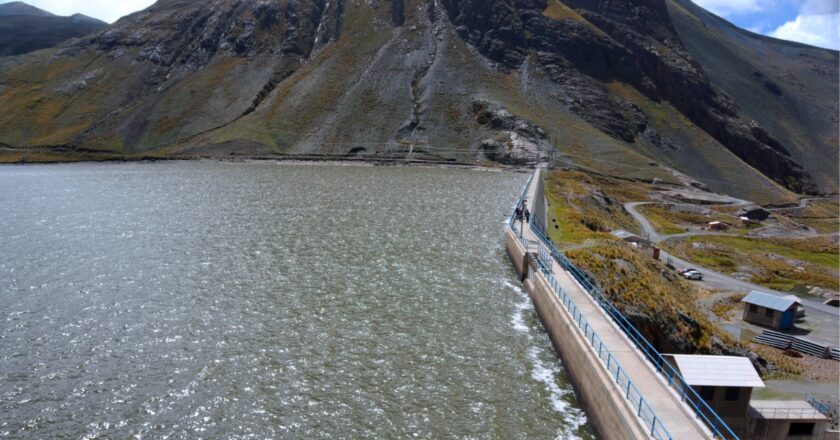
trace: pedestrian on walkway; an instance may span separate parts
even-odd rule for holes
[[[520,225],[519,232],[520,238],[522,237],[523,233],[524,226],[523,222],[524,210],[524,203],[519,205],[518,205],[515,211],[515,215],[514,226],[515,228],[515,221],[519,221]]]
[[[527,207],[526,207],[524,211],[525,222],[526,222],[530,223],[530,218],[531,214]]]

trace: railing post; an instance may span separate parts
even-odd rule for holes
[[[651,364],[656,372],[665,376],[669,387],[673,387],[680,395],[681,400],[688,403],[696,413],[712,431],[716,438],[738,438],[719,417],[700,399],[696,404],[692,397],[699,398],[694,390],[689,388],[682,378],[661,356],[658,352],[591,281],[583,272],[566,258],[546,236],[545,232],[531,224],[531,229],[537,237],[538,263],[542,272],[547,276],[549,283],[590,343],[594,349],[597,335],[574,302],[562,288],[559,282],[552,272],[553,264],[556,262],[584,287],[584,290],[623,331]],[[660,440],[672,440],[667,430],[649,405],[648,409],[652,418],[651,427],[651,435]],[[612,365],[612,354],[598,336],[598,356],[601,361],[605,361],[609,372]],[[626,385],[626,398],[630,401],[630,393],[633,383],[625,371]],[[640,417],[646,402],[640,392],[637,413]],[[622,371],[621,365],[616,361],[615,381],[619,384]],[[509,224],[513,232],[517,231],[516,219],[512,216]],[[530,180],[516,205],[520,205],[533,179]],[[518,230],[521,237],[525,227],[524,222],[520,222]],[[703,413],[704,409],[709,411],[712,421]],[[606,361],[602,358],[604,352],[608,355]],[[520,238],[527,247],[528,241]],[[804,414],[804,410],[799,410],[800,415]],[[659,424],[660,430],[656,431]]]

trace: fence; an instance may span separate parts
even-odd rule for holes
[[[808,395],[805,400],[820,413],[827,417],[829,421],[829,429],[836,430],[840,427],[840,406],[836,400],[832,401],[823,401],[818,399],[811,395]]]
[[[541,246],[545,246],[548,252],[556,262],[572,276],[607,314],[634,344],[654,368],[656,372],[664,378],[669,387],[673,388],[682,401],[688,404],[697,417],[708,427],[716,438],[728,440],[739,440],[739,438],[717,414],[697,393],[692,387],[688,385],[676,369],[669,363],[662,356],[617,308],[606,297],[585,273],[567,259],[554,245],[540,226],[529,225],[531,230],[539,239]],[[533,179],[532,175],[516,206],[520,205]],[[512,217],[510,225],[513,229],[514,220]],[[656,417],[651,410],[652,418]],[[657,425],[652,421],[653,427]]]
[[[637,416],[641,419],[653,438],[660,440],[672,440],[671,436],[661,421],[622,367],[617,361],[598,335],[592,328],[584,316],[579,311],[577,306],[562,288],[552,272],[552,259],[543,258],[543,255],[551,255],[546,248],[540,243],[537,261],[540,269],[551,287],[571,316],[573,320],[582,331],[585,338],[597,354],[612,378],[619,386],[625,398],[629,401]],[[530,275],[533,284],[535,278],[531,270]]]
[[[815,409],[822,414],[828,417],[831,412],[831,408],[828,404],[817,399],[811,395],[807,395],[806,401]]]
[[[814,408],[779,408],[771,407],[767,408],[759,407],[751,407],[765,418],[776,419],[812,419],[824,415]]]

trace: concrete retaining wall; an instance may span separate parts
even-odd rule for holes
[[[535,174],[535,180],[536,188],[533,201],[531,201],[532,212],[531,213],[532,217],[540,227],[547,230],[548,226],[548,212],[547,199],[544,194],[544,188],[542,178],[542,173],[539,169]]]
[[[532,300],[540,318],[550,337],[557,353],[561,358],[564,368],[576,391],[579,401],[587,413],[588,419],[601,438],[609,440],[649,439],[650,437],[628,405],[617,385],[592,349],[568,311],[556,295],[546,279],[540,272],[535,271],[532,282],[529,278],[525,280],[525,288]],[[527,252],[513,233],[508,229],[506,236],[506,249],[520,277],[525,278],[529,272]]]
[[[513,265],[516,272],[519,276],[519,280],[523,280],[527,275],[528,266],[527,259],[527,251],[517,237],[514,232],[507,228],[506,235],[506,248],[507,254]]]

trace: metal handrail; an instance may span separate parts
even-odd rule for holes
[[[808,418],[814,418],[825,415],[815,408],[765,408],[752,406],[752,409],[758,412],[762,415],[772,418],[799,418],[803,419]]]
[[[606,297],[579,268],[569,261],[555,246],[542,230],[535,228],[531,225],[530,229],[550,251],[555,260],[579,282],[590,295],[634,343],[639,350],[644,354],[646,359],[654,366],[655,370],[665,378],[669,387],[674,388],[681,399],[691,407],[695,414],[712,432],[715,437],[728,440],[738,440],[739,438],[717,414],[697,393],[684,379],[674,367],[665,360],[662,356],[614,305]]]
[[[574,302],[562,288],[551,270],[551,266],[545,264],[542,258],[537,259],[541,271],[560,300],[566,308],[573,320],[583,332],[583,336],[594,350],[612,378],[619,386],[625,398],[630,401],[637,416],[643,421],[646,428],[650,430],[650,435],[657,440],[674,440],[660,419],[631,379],[588,322]],[[544,254],[544,247],[540,245],[539,255]]]
[[[667,384],[676,390],[682,401],[688,403],[698,417],[712,432],[715,437],[728,440],[740,440],[728,426],[700,397],[693,388],[688,385],[676,369],[662,357],[660,353],[649,343],[627,319],[603,294],[580,269],[568,260],[554,245],[541,228],[535,228],[532,223],[529,228],[549,250],[552,257],[578,281],[590,295],[633,342],[649,362],[654,366],[656,371],[667,379]],[[515,208],[521,205],[533,180],[532,174],[525,186],[513,209],[509,223],[511,229],[515,231]],[[649,419],[657,420],[655,414],[651,408]],[[652,428],[656,428],[656,423],[652,421]]]
[[[520,223],[520,233],[516,235],[516,209],[521,206],[526,196],[534,177],[532,173],[526,183],[524,188],[517,199],[513,207],[508,223],[508,225],[527,252],[528,244],[522,235],[521,230],[524,226]]]
[[[618,385],[624,389],[625,398],[632,403],[637,415],[650,430],[650,435],[658,440],[674,440],[655,412],[629,377],[588,322],[579,311],[576,305],[561,287],[552,272],[552,266],[557,259],[555,258],[556,250],[552,245],[548,247],[539,242],[538,249],[538,263],[542,272],[547,278],[552,288],[583,332],[585,337],[596,352],[599,358],[606,367],[608,372]],[[508,224],[512,231],[516,232],[515,224],[516,220],[515,215],[516,208],[521,205],[533,180],[533,174],[529,179],[515,204]],[[530,282],[535,283],[535,275],[534,271],[529,271]],[[537,234],[541,241],[544,235]],[[520,237],[520,242],[525,240]]]
[[[830,416],[832,410],[830,406],[824,402],[819,400],[812,395],[806,395],[806,401],[816,410],[827,417],[831,417]]]
[[[516,219],[515,211],[521,205],[526,196],[534,177],[533,173],[529,178],[524,188],[517,199],[513,207],[509,220],[509,224],[512,229]]]

